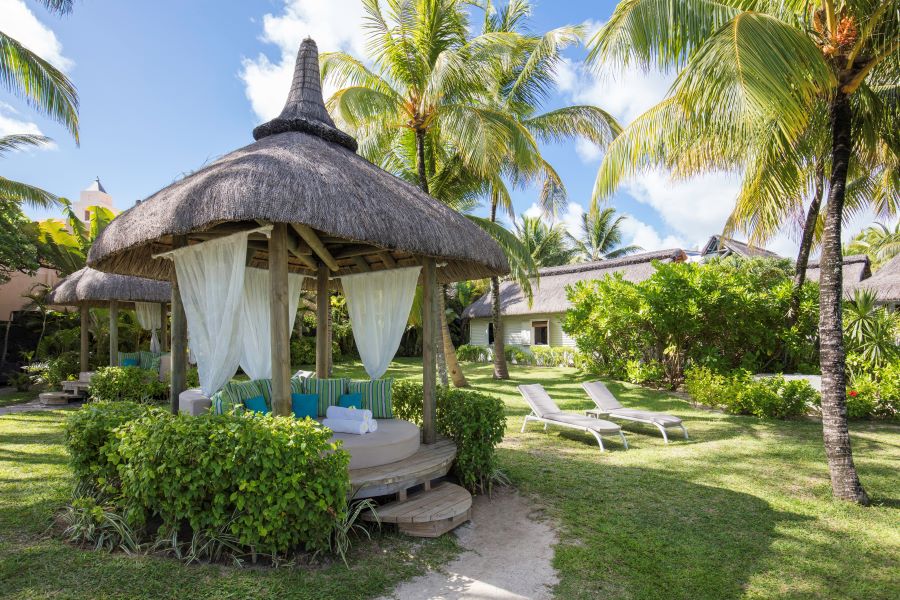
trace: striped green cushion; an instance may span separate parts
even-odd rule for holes
[[[343,378],[325,379],[310,378],[306,380],[303,393],[314,393],[318,395],[318,416],[325,417],[328,406],[334,406],[338,405],[340,396],[345,393],[346,389],[347,379]]]
[[[374,418],[393,418],[392,407],[392,388],[393,378],[389,378],[367,381],[354,381],[352,380],[348,382],[348,393],[361,393],[363,404],[363,408],[371,410]]]
[[[255,384],[260,391],[265,400],[267,405],[271,412],[272,408],[272,396],[271,379],[259,379],[257,380],[252,380],[251,383]]]
[[[140,351],[140,359],[139,364],[141,369],[151,369],[154,359],[161,355],[159,353],[155,353],[148,351]]]
[[[292,394],[305,394],[305,386],[306,378],[295,376],[290,379],[291,386],[291,390]]]
[[[119,352],[118,357],[118,366],[122,366],[124,361],[127,359],[136,360],[140,366],[141,352],[128,353],[124,352]]]
[[[265,399],[265,394],[258,381],[228,382],[225,386],[210,399],[213,401],[213,409],[216,414],[226,414],[236,409],[241,410],[244,404],[244,401],[255,396],[263,395]]]

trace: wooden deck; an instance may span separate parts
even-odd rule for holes
[[[396,524],[400,532],[419,537],[438,537],[470,519],[471,515],[472,498],[468,491],[457,485],[442,481],[433,488],[426,484],[426,488],[405,498],[381,506],[375,509],[375,514],[368,512],[362,514],[364,520]]]
[[[434,444],[428,445],[423,444],[415,454],[404,460],[369,468],[350,470],[349,474],[354,499],[388,495],[398,493],[404,496],[408,489],[446,475],[451,466],[456,454],[455,444],[450,439],[440,438]]]

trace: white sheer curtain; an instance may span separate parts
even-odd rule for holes
[[[135,310],[137,319],[142,329],[151,331],[151,335],[150,352],[160,352],[160,344],[157,331],[162,327],[160,304],[145,302],[135,302]]]
[[[372,380],[381,377],[387,369],[398,348],[408,320],[421,267],[413,267],[356,274],[340,277],[347,303],[355,342],[366,371]]]
[[[272,371],[271,356],[271,309],[269,289],[269,271],[255,268],[246,268],[243,292],[243,304],[241,312],[241,333],[240,340],[241,346],[240,367],[253,379],[271,378]],[[293,330],[304,276],[296,274],[288,274],[289,331]]]
[[[180,295],[184,306],[190,337],[191,349],[196,356],[201,388],[205,395],[210,396],[221,388],[235,373],[239,364],[241,352],[240,335],[240,315],[243,297],[248,231],[174,250],[164,255],[174,260]]]

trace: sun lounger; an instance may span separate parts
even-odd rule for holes
[[[599,381],[583,383],[583,387],[598,409],[588,412],[612,419],[618,419],[649,424],[653,425],[659,429],[666,443],[669,443],[665,427],[681,427],[685,438],[688,439],[688,433],[679,417],[663,413],[633,409],[623,407],[605,385]]]
[[[549,424],[585,431],[593,435],[600,447],[601,451],[605,450],[600,434],[617,434],[621,437],[624,447],[628,448],[627,442],[620,426],[608,421],[564,412],[559,408],[540,384],[518,385],[519,391],[532,409],[532,413],[526,416],[521,430],[523,433],[529,421],[536,421],[544,423],[545,430]]]

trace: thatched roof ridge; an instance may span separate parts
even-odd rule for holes
[[[565,312],[570,306],[566,293],[566,287],[579,281],[601,279],[608,274],[620,271],[626,280],[634,282],[644,281],[652,275],[655,270],[652,263],[656,261],[666,262],[683,261],[686,257],[682,249],[669,249],[637,254],[615,259],[545,268],[539,270],[539,283],[533,286],[533,303],[529,307],[527,299],[518,284],[512,281],[501,282],[500,291],[501,314],[506,315],[520,315],[558,313]],[[492,294],[488,292],[465,309],[462,317],[469,318],[491,317]]]
[[[171,299],[171,287],[170,283],[136,277],[106,273],[85,267],[60,280],[53,288],[48,297],[49,304],[77,306],[83,305],[105,307],[111,300],[124,303],[139,302],[168,303]]]
[[[859,255],[849,255],[843,257],[842,275],[843,293],[844,298],[848,298],[852,297],[852,291],[863,281],[871,277],[870,261],[867,255],[861,254]],[[806,280],[818,283],[820,279],[820,260],[814,260],[808,262],[806,274]]]
[[[900,303],[900,254],[882,265],[880,269],[875,274],[856,285],[854,289],[866,289],[876,292],[878,303]]]
[[[736,240],[728,237],[717,235],[712,235],[704,247],[701,251],[701,255],[714,254],[712,253],[727,255],[732,253],[743,257],[752,258],[756,257],[769,258],[782,258],[781,256],[767,249]]]
[[[172,247],[172,236],[196,234],[229,222],[255,223],[266,221],[310,226],[320,236],[370,245],[377,251],[395,252],[394,257],[384,257],[386,266],[397,260],[414,261],[425,255],[447,264],[438,270],[439,280],[446,282],[508,273],[508,264],[500,247],[475,224],[427,194],[360,157],[348,147],[299,125],[298,118],[325,130],[331,127],[322,115],[310,107],[310,97],[324,107],[318,86],[309,86],[318,79],[318,65],[310,62],[303,52],[316,47],[310,39],[302,47],[297,67],[302,71],[316,68],[315,79],[304,71],[295,77],[295,84],[303,89],[290,92],[298,106],[286,106],[281,124],[259,134],[259,140],[222,157],[206,167],[170,185],[125,212],[114,219],[93,244],[87,264],[100,270],[167,280],[172,274],[171,261],[152,257]],[[267,256],[259,252],[253,266],[267,267]]]

